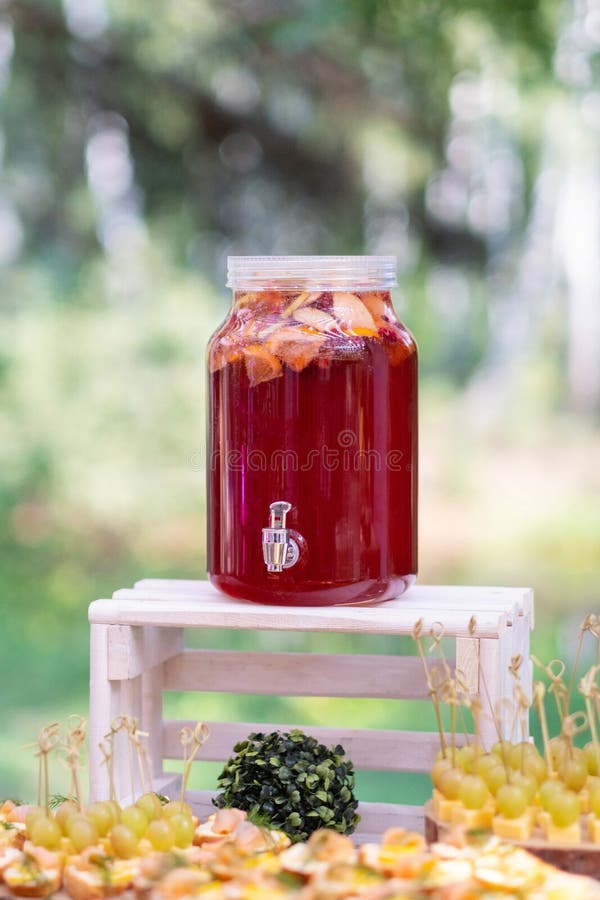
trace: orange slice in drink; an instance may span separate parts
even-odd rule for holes
[[[317,355],[322,345],[326,340],[326,336],[318,333],[308,327],[292,327],[284,326],[271,335],[266,344],[269,351],[275,355],[296,372],[302,371]]]
[[[337,292],[333,294],[333,313],[335,318],[339,324],[352,331],[358,328],[363,329],[367,329],[373,332],[377,330],[373,317],[357,295],[347,292]]]
[[[380,336],[377,330],[370,328],[359,327],[355,327],[352,329],[347,329],[348,333],[354,335],[354,336],[371,337],[371,338]]]
[[[275,377],[279,377],[282,373],[282,366],[280,360],[267,349],[259,344],[251,344],[243,349],[243,353],[245,360],[246,371],[251,386],[255,386],[263,382],[270,380]]]

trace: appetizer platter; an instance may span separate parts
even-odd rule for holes
[[[462,900],[523,896],[533,899],[600,898],[600,861],[599,621],[589,615],[582,625],[574,670],[568,678],[563,663],[532,660],[543,676],[530,689],[523,658],[516,654],[509,662],[513,696],[492,702],[483,674],[480,693],[473,694],[462,671],[444,655],[444,627],[418,620],[413,630],[418,660],[438,722],[440,749],[432,770],[433,795],[426,807],[426,836],[394,824],[360,845],[352,838],[361,813],[354,792],[354,765],[339,742],[328,747],[299,730],[250,733],[235,744],[217,782],[212,814],[199,818],[187,788],[193,764],[212,738],[206,724],[184,725],[179,734],[183,772],[180,785],[167,797],[156,792],[150,750],[156,744],[134,716],[120,713],[100,741],[106,792],[86,803],[82,789],[83,754],[87,741],[87,723],[78,716],[44,727],[33,747],[38,766],[38,795],[35,805],[8,800],[0,804],[0,897],[56,897],[83,900],[119,895],[168,900],[177,898],[339,900],[343,898]],[[52,796],[49,776],[58,757],[72,774],[67,797]],[[539,717],[543,741],[540,748],[519,737],[527,732],[531,708]],[[586,638],[596,640],[596,663],[580,674],[579,661]],[[547,710],[552,702],[560,723],[559,733],[551,737]],[[490,721],[499,739],[489,745]],[[124,777],[117,792],[116,765]],[[129,797],[123,796],[123,782],[131,785]]]
[[[432,698],[440,721],[440,710],[444,703],[450,703],[452,728],[449,737],[440,729],[440,751],[432,770],[433,794],[425,809],[427,839],[435,841],[451,827],[489,830],[498,837],[526,848],[538,856],[563,868],[600,878],[600,691],[598,685],[600,646],[600,625],[597,615],[588,615],[582,624],[573,672],[568,677],[562,660],[553,660],[547,665],[532,657],[535,666],[545,678],[534,683],[531,697],[520,681],[521,658],[513,657],[510,669],[514,684],[513,697],[502,704],[514,719],[528,719],[531,706],[539,718],[542,746],[538,749],[533,742],[500,740],[499,708],[488,712],[495,720],[499,740],[487,749],[480,740],[480,721],[484,713],[480,700],[465,693],[459,673],[438,669],[437,681],[422,654],[432,689]],[[580,676],[578,666],[586,636],[596,640],[595,664]],[[473,723],[473,734],[456,735],[456,720],[469,714]],[[550,736],[547,703],[552,703],[559,723],[558,735]]]
[[[3,829],[0,850],[0,891],[4,897],[57,897],[84,900],[121,895],[158,900],[198,897],[207,900],[337,900],[354,897],[370,900],[467,900],[526,895],[531,900],[593,900],[600,897],[600,884],[589,879],[559,871],[521,849],[504,844],[494,837],[472,844],[457,835],[428,849],[422,836],[400,829],[389,829],[379,842],[356,847],[348,837],[329,829],[317,829],[306,842],[291,844],[287,836],[249,822],[246,812],[234,809],[220,810],[203,823],[196,822],[188,806],[175,800],[164,804],[156,794],[144,794],[135,805],[122,809],[110,802],[97,803],[82,811],[65,800],[51,815],[5,802],[0,813]],[[54,844],[51,850],[39,841]]]
[[[526,896],[533,899],[600,898],[600,883],[589,877],[600,875],[600,771],[598,662],[578,679],[577,666],[585,636],[600,637],[598,618],[589,615],[582,625],[575,669],[568,680],[563,663],[533,661],[547,679],[535,683],[531,698],[520,678],[523,660],[515,655],[509,669],[514,686],[513,699],[486,711],[480,698],[470,694],[461,672],[451,668],[443,653],[443,628],[433,628],[425,635],[421,621],[414,627],[414,637],[439,726],[440,750],[432,771],[433,795],[426,808],[426,836],[398,827],[387,829],[379,840],[356,845],[351,836],[359,820],[354,789],[354,768],[341,745],[326,747],[302,731],[253,733],[235,746],[217,782],[216,811],[200,821],[185,798],[191,767],[210,736],[205,724],[181,728],[183,774],[178,797],[164,797],[153,791],[148,735],[140,731],[136,718],[123,714],[114,720],[101,745],[109,786],[107,798],[84,804],[81,786],[82,751],[86,740],[86,723],[78,717],[44,727],[34,747],[38,765],[38,797],[35,805],[6,800],[0,807],[0,891],[4,897],[59,897],[86,900],[123,894],[155,900],[195,897],[235,900],[294,898],[306,900],[434,898],[441,900]],[[490,714],[501,735],[500,714],[508,711],[524,732],[532,704],[539,715],[544,744],[540,751],[529,741],[500,740],[486,749],[481,737],[483,715]],[[118,738],[125,741],[133,795],[125,802],[118,802],[113,778]],[[69,797],[52,797],[49,783],[50,759],[60,755],[72,773]],[[550,696],[560,718],[560,734],[550,738],[545,705]],[[585,711],[571,711],[575,694],[582,698]],[[449,708],[450,731],[444,728],[444,706]]]

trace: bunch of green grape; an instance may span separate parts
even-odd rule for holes
[[[172,801],[164,804],[156,793],[145,793],[132,805],[123,808],[115,801],[102,801],[94,803],[82,810],[70,800],[61,803],[53,813],[42,807],[32,807],[25,818],[28,836],[34,844],[52,850],[57,850],[64,846],[64,838],[68,839],[76,852],[80,852],[91,846],[102,845],[106,851],[117,857],[125,859],[135,856],[139,851],[140,841],[145,840],[157,851],[168,851],[174,848],[187,848],[193,843],[195,826],[190,806],[182,801]]]

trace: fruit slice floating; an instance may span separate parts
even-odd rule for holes
[[[297,295],[285,309],[282,314],[283,317],[291,317],[297,310],[314,302],[321,296],[320,292],[304,292]]]
[[[349,334],[354,336],[369,337],[379,337],[379,332],[375,329],[355,326],[354,328],[350,329],[345,329]]]
[[[308,307],[304,307],[294,312],[294,319],[318,331],[330,332],[338,329],[337,322],[333,317],[323,310],[316,308]]]
[[[382,293],[377,292],[362,293],[360,299],[367,309],[378,327],[383,326],[390,311],[389,306],[386,302]]]
[[[242,358],[242,353],[239,347],[225,342],[223,338],[215,347],[211,349],[209,360],[209,369],[211,373],[223,368],[229,363],[236,362]]]
[[[398,365],[406,359],[413,351],[413,344],[408,333],[397,325],[384,323],[383,327],[379,329],[379,336],[383,340],[386,351],[392,365]]]
[[[358,297],[354,294],[346,292],[337,292],[333,294],[333,313],[335,318],[339,324],[352,331],[359,329],[367,329],[374,333],[377,331],[373,317]]]
[[[282,366],[280,360],[267,349],[259,344],[252,344],[243,349],[247,375],[251,386],[255,386],[263,382],[270,380],[275,377],[279,377],[282,373]]]
[[[320,334],[307,327],[288,327],[284,326],[276,331],[266,342],[266,346],[270,352],[276,356],[297,373],[301,371],[315,358],[326,339],[325,335]]]

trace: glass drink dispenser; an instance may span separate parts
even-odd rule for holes
[[[417,348],[411,335],[395,314],[389,292],[396,284],[395,257],[290,257],[229,257],[228,284],[234,291],[232,309],[209,343],[208,462],[208,571],[213,584],[228,595],[256,602],[285,605],[366,604],[399,596],[414,581],[417,570]]]

